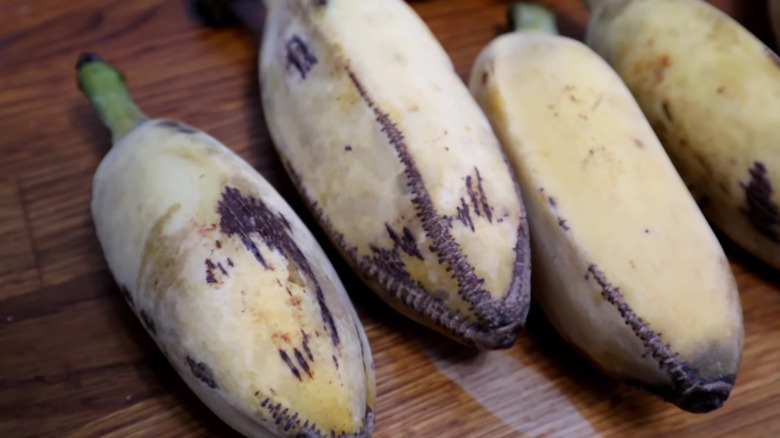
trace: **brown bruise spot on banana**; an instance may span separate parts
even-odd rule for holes
[[[411,256],[424,260],[423,256],[418,247],[417,246],[414,236],[408,227],[403,227],[402,236],[399,236],[386,222],[385,226],[389,236],[393,242],[395,247],[401,249],[406,253]]]
[[[742,209],[744,213],[754,228],[762,235],[777,244],[780,244],[780,208],[772,201],[773,189],[771,183],[767,177],[768,172],[765,165],[761,162],[756,161],[753,166],[749,171],[751,179],[747,185],[740,183],[745,192],[747,207]]]
[[[570,228],[565,219],[559,217],[558,220],[558,225],[565,231],[569,231],[570,229]]]
[[[302,79],[305,79],[307,74],[318,61],[316,57],[310,52],[307,44],[297,35],[293,35],[286,43],[286,55],[288,66],[293,65],[298,71]]]
[[[309,360],[313,362],[314,358],[308,344],[309,340],[308,334],[303,330],[301,330],[302,340],[302,347],[306,354]]]
[[[309,337],[305,331],[301,329],[301,346],[292,346],[290,334],[281,332],[273,333],[272,338],[278,349],[281,358],[287,365],[295,377],[301,382],[303,377],[301,370],[312,379],[313,377],[313,372],[309,363],[314,361],[314,356],[308,345]],[[288,353],[288,348],[292,348],[292,354]],[[286,344],[287,348],[282,347]]]
[[[456,213],[455,218],[460,221],[463,225],[469,227],[473,233],[475,230],[474,224],[470,216],[469,205],[462,196],[461,199],[461,205],[456,208]],[[431,252],[435,252],[433,249]]]
[[[294,376],[300,381],[302,381],[302,377],[299,371],[290,358],[284,349],[279,349],[279,354],[283,362],[285,362]]]
[[[353,150],[352,146],[350,145],[346,145],[345,147],[345,151],[350,152]]]
[[[482,185],[482,179],[478,169],[474,168],[476,175],[476,189],[474,186],[471,175],[466,177],[466,187],[474,209],[475,214],[478,216],[484,215],[491,224],[492,222],[492,208],[488,203],[487,198]]]
[[[197,129],[187,124],[181,122],[170,120],[164,120],[157,122],[156,126],[159,127],[171,130],[171,131],[180,133],[185,134],[193,134],[198,133]]]
[[[375,421],[374,414],[371,408],[366,405],[366,411],[361,428],[354,433],[338,432],[333,430],[327,431],[323,431],[314,423],[300,418],[298,413],[293,411],[286,407],[283,408],[282,403],[275,403],[269,398],[265,398],[260,404],[261,408],[267,410],[273,421],[283,432],[289,433],[297,428],[296,437],[305,438],[359,438],[371,436],[373,432]]]
[[[135,307],[133,298],[128,288],[124,285],[120,285],[120,291],[125,300],[131,308]]]
[[[616,307],[621,317],[643,344],[646,350],[645,357],[649,356],[656,360],[661,370],[668,374],[672,380],[671,387],[649,386],[641,382],[631,382],[632,384],[650,392],[690,412],[697,413],[706,413],[720,407],[728,397],[735,381],[735,375],[720,376],[716,379],[704,380],[697,373],[697,368],[680,359],[679,354],[672,352],[670,345],[663,342],[661,334],[654,332],[644,320],[635,313],[625,301],[621,289],[611,284],[596,265],[590,265],[585,275],[586,280],[593,279],[602,290],[601,294],[606,301]],[[704,364],[709,357],[718,357],[718,348],[713,346],[699,362]]]
[[[674,122],[669,105],[667,101],[662,101],[661,107],[664,115],[669,122],[672,123]]]
[[[206,267],[206,282],[210,284],[213,284],[217,282],[217,281],[214,275],[213,271],[215,267],[213,263],[210,259],[206,259],[205,261]]]
[[[262,201],[250,196],[243,196],[239,189],[227,186],[224,191],[223,195],[217,206],[217,211],[220,217],[220,226],[221,232],[228,236],[238,236],[244,245],[264,267],[268,268],[268,264],[264,259],[254,241],[252,236],[262,239],[268,247],[277,251],[288,260],[288,269],[291,275],[299,275],[299,270],[308,278],[314,287],[317,301],[325,327],[329,331],[333,345],[336,346],[341,342],[333,318],[327,305],[319,282],[306,258],[295,243],[292,237],[289,222],[280,215],[274,214]],[[299,276],[299,281],[303,282],[303,278]]]
[[[301,368],[310,378],[314,376],[313,375],[310,368],[308,363],[301,352],[296,348],[293,351],[296,359]]]
[[[206,364],[202,362],[197,361],[188,355],[186,358],[186,363],[192,372],[193,376],[211,388],[215,390],[218,386],[213,375],[211,368]]]
[[[156,335],[157,333],[156,325],[154,321],[145,310],[140,310],[139,317],[143,324],[146,328],[152,335]]]
[[[664,80],[665,73],[668,68],[672,65],[669,55],[662,55],[656,64],[655,70],[654,72],[656,81],[660,83]]]
[[[220,281],[217,277],[218,274],[221,277],[227,277],[229,276],[228,272],[222,264],[221,262],[214,263],[210,258],[205,259],[206,275],[206,282],[211,285],[217,285]]]

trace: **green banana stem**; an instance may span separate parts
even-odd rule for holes
[[[525,3],[514,3],[510,6],[509,15],[509,20],[514,31],[521,32],[536,32],[554,35],[559,34],[556,24],[555,14],[549,9],[541,5]]]
[[[103,123],[110,129],[114,143],[120,139],[126,134],[139,122],[148,119],[134,103],[126,88],[124,75],[112,66],[101,59],[98,55],[90,53],[80,54],[76,67],[79,88],[92,103]]]

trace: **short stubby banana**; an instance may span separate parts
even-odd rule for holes
[[[521,194],[489,123],[456,73],[449,58],[420,17],[403,0],[291,0],[266,2],[268,9],[259,62],[262,103],[269,130],[280,157],[303,198],[342,255],[377,295],[406,316],[465,344],[491,349],[512,346],[528,312],[530,271],[528,232]]]
[[[634,95],[681,175],[710,222],[736,243],[770,266],[780,269],[780,112],[772,109],[780,99],[780,59],[758,39],[726,14],[702,0],[591,0],[592,14],[586,42],[612,65]]]
[[[543,21],[521,25],[520,31],[495,38],[477,57],[470,76],[470,88],[488,116],[505,149],[522,188],[528,212],[534,268],[532,294],[555,328],[566,340],[608,374],[644,388],[688,411],[705,412],[719,407],[729,397],[740,363],[743,335],[742,315],[736,282],[722,248],[629,91],[610,67],[595,53],[578,41],[542,31]],[[536,7],[522,5],[515,13],[542,14]]]
[[[191,126],[176,121],[146,118],[131,102],[118,71],[93,55],[82,55],[78,67],[80,84],[114,134],[114,146],[100,164],[94,177],[91,210],[100,244],[110,269],[128,303],[174,368],[196,395],[225,422],[246,436],[369,437],[374,427],[375,377],[371,352],[364,330],[335,270],[310,231],[272,186],[241,158],[216,139]]]

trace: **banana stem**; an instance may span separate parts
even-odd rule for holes
[[[112,66],[104,61],[96,54],[86,53],[80,55],[76,67],[79,88],[92,103],[103,123],[110,129],[114,143],[124,136],[139,122],[147,118],[134,103],[127,90],[123,74]]]
[[[555,21],[555,16],[553,12],[542,5],[525,3],[514,3],[510,6],[509,15],[509,20],[514,31],[521,32],[536,32],[554,35],[559,34]]]

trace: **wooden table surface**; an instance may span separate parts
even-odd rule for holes
[[[109,146],[109,135],[75,85],[74,65],[78,52],[94,50],[126,72],[134,97],[149,115],[180,119],[212,133],[255,165],[279,190],[310,225],[314,224],[284,173],[270,142],[259,103],[256,67],[257,42],[242,29],[204,29],[192,20],[184,1],[2,0],[0,34],[0,437],[175,437],[236,436],[187,389],[130,311],[109,274],[95,236],[88,208],[92,175]],[[689,414],[645,394],[613,384],[559,340],[535,307],[531,312],[528,327],[514,347],[505,351],[476,354],[403,319],[372,296],[325,243],[355,302],[370,339],[378,376],[377,437],[460,437],[721,436],[780,437],[780,274],[758,266],[728,242],[724,242],[739,282],[747,328],[742,366],[733,394],[722,409],[706,415]],[[453,58],[459,73],[464,79],[476,54],[504,25],[506,0],[433,0],[413,3]],[[713,2],[745,23],[763,39],[771,41],[762,0]],[[565,35],[581,37],[588,13],[578,0],[543,2],[560,12],[560,27]]]

